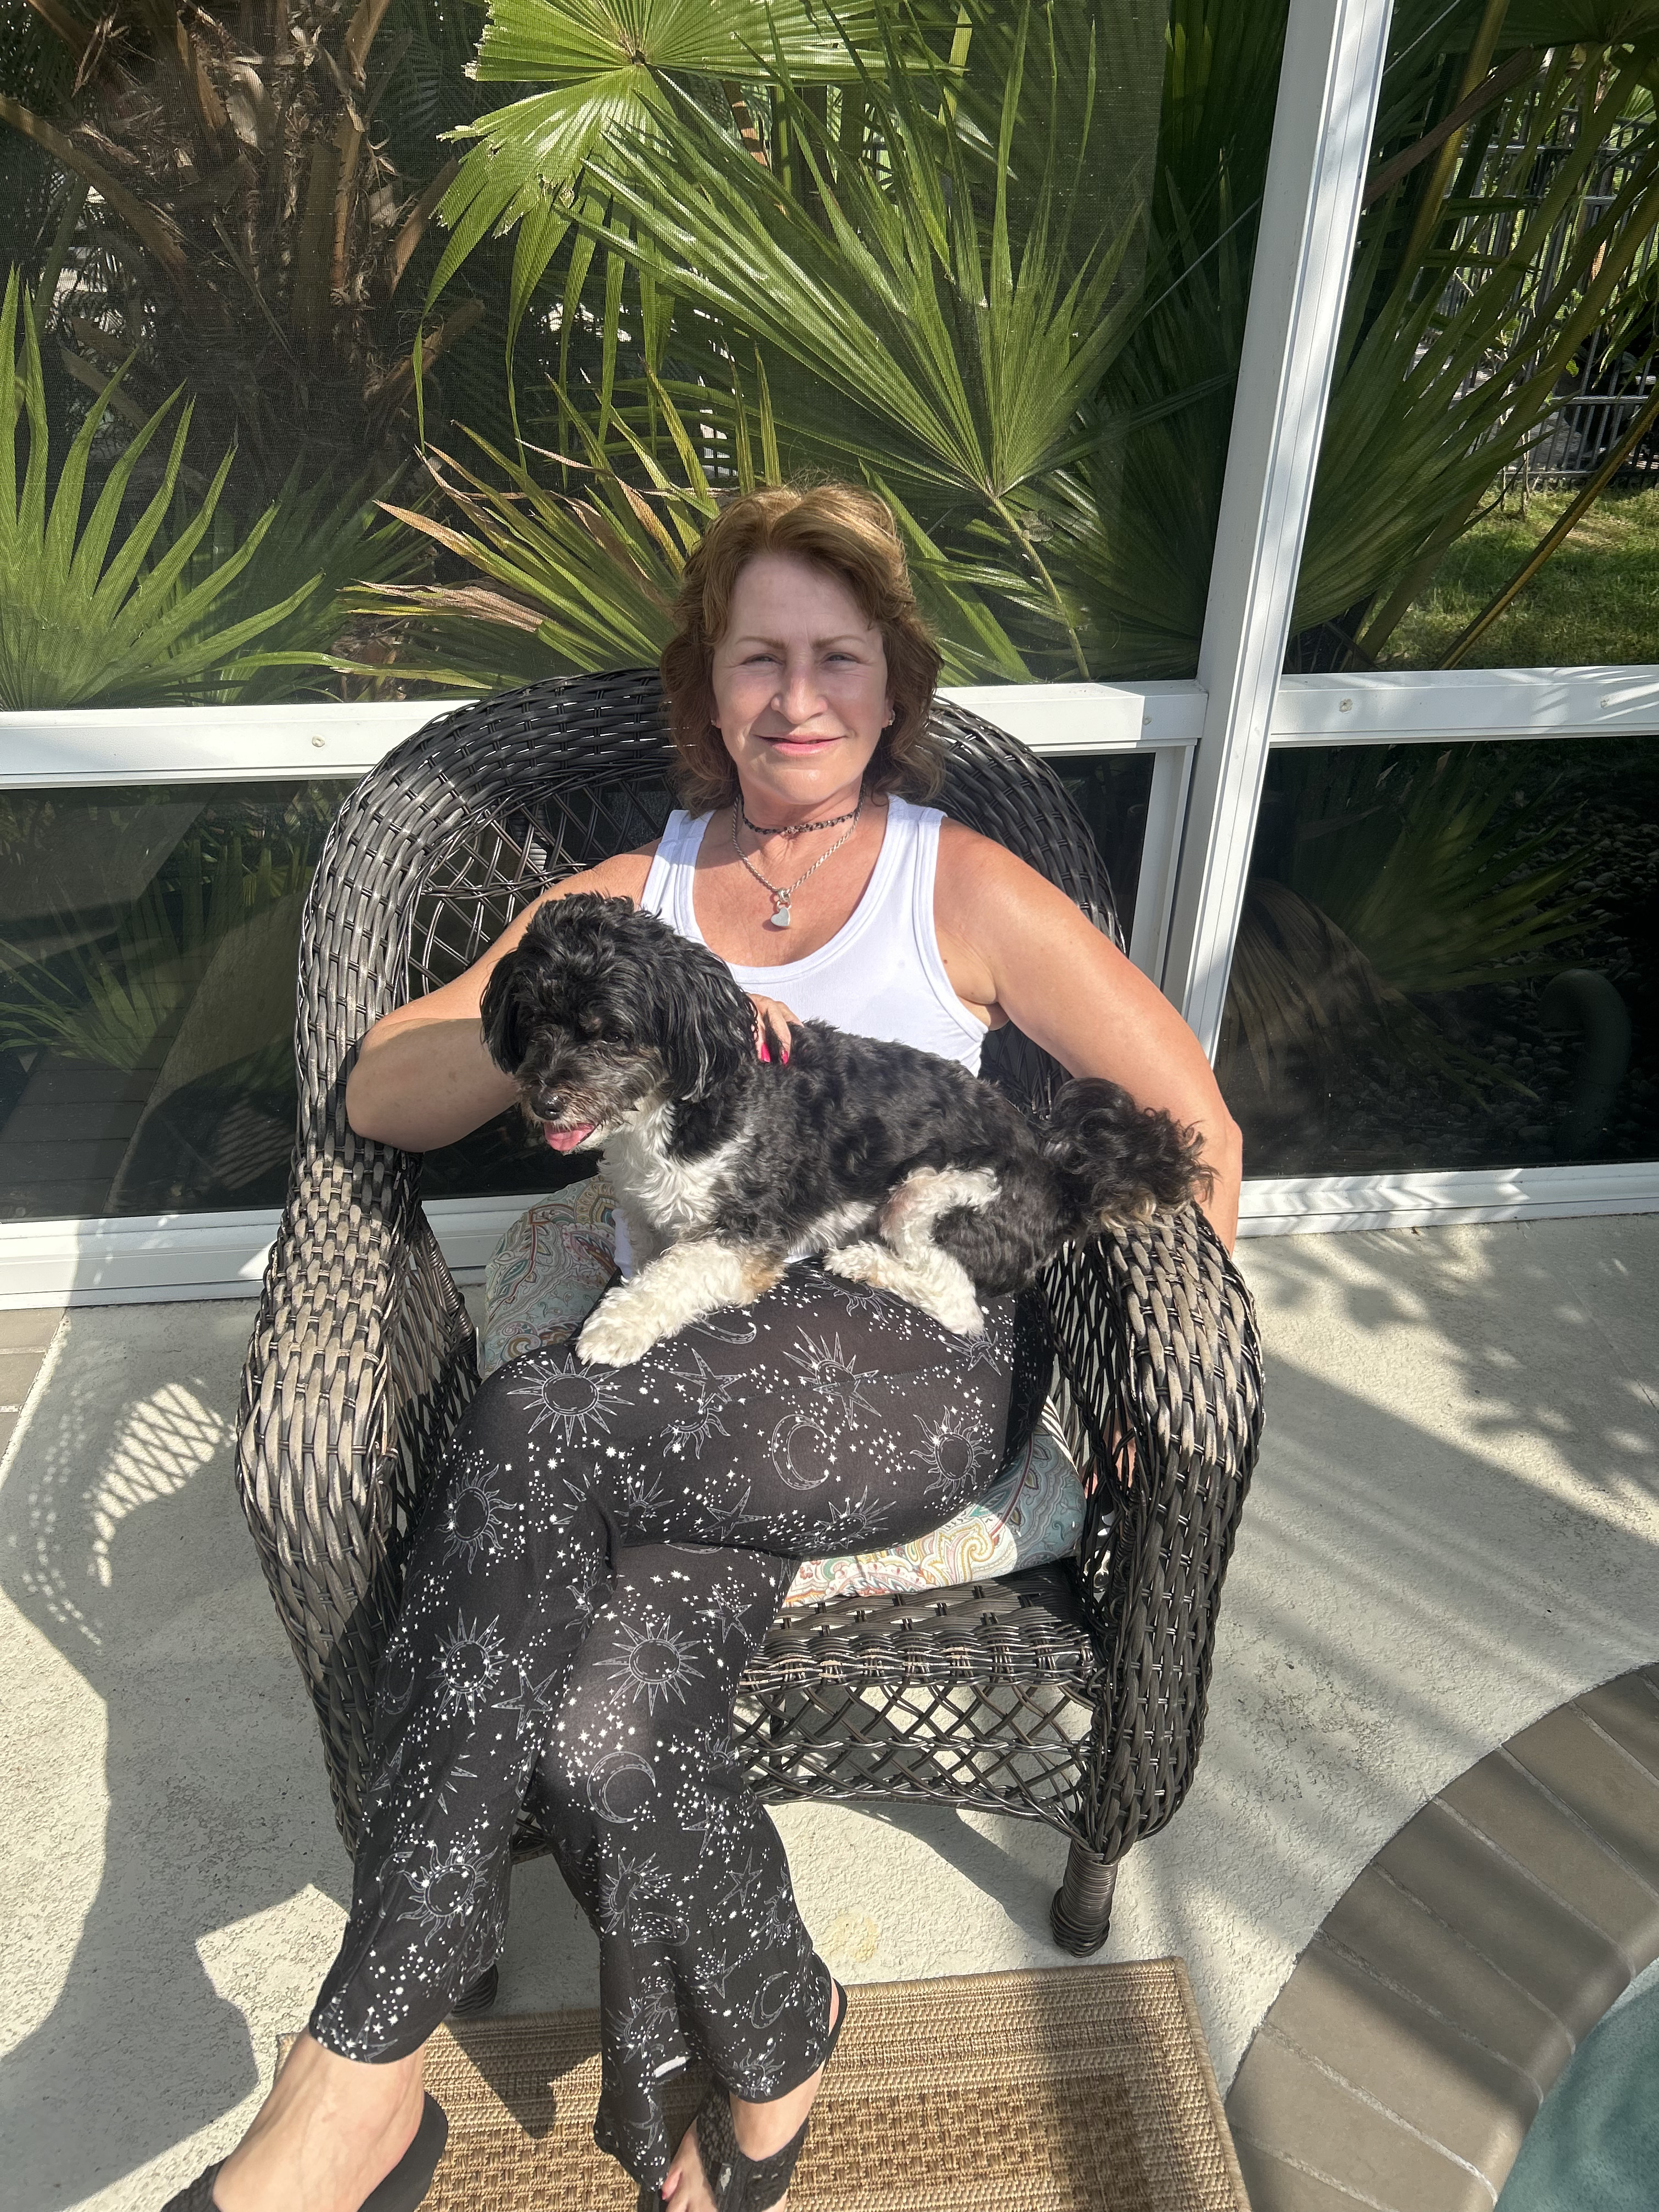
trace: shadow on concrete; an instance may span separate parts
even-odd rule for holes
[[[1118,1932],[1138,1949],[1176,1948],[1188,1958],[1223,2086],[1304,1944],[1364,1865],[1420,1806],[1488,1751],[1565,1698],[1659,1654],[1659,1224],[1638,1218],[1602,1218],[1467,1231],[1265,1241],[1243,1248],[1269,1345],[1267,1439],[1222,1608],[1205,1752],[1190,1802],[1169,1830],[1131,1855],[1119,1893]]]
[[[898,1831],[927,1845],[1005,1913],[1024,1938],[1053,1949],[1054,1965],[1068,1959],[1054,1943],[1048,1917],[1050,1902],[1064,1865],[1066,1841],[1054,1831],[1012,1816],[992,1815],[990,1833],[947,1805],[909,1805],[873,1802],[856,1808],[878,1825]],[[1047,1874],[1027,1862],[1014,1846],[1036,1844],[1037,1854],[1057,1857],[1055,1868]]]
[[[74,1792],[101,1752],[106,1801],[100,1880],[52,2008],[0,2068],[0,2133],[6,2140],[4,2198],[33,2212],[75,2203],[194,2133],[246,2097],[260,2073],[240,2003],[237,1925],[288,1908],[298,1955],[291,1960],[297,2027],[331,1949],[350,1870],[332,1823],[315,1726],[233,1490],[228,1420],[251,1309],[239,1303],[219,1308],[151,1307],[79,1314],[0,1496],[0,1587],[96,1698],[102,1713],[51,1669],[40,1717]],[[91,1830],[69,1844],[92,1855],[100,1840]],[[264,1929],[261,1948],[282,1948],[280,1927]]]
[[[1273,1311],[1275,1350],[1295,1361],[1297,1323],[1310,1324],[1328,1340],[1334,1317],[1377,1346],[1377,1373],[1386,1373],[1389,1338],[1427,1332],[1439,1342],[1462,1393],[1456,1416],[1460,1432],[1476,1446],[1521,1445],[1524,1459],[1562,1461],[1593,1493],[1659,1503],[1659,1340],[1651,1323],[1659,1304],[1659,1226],[1650,1216],[1604,1216],[1441,1231],[1263,1240],[1242,1247],[1248,1273]],[[1402,1414],[1431,1427],[1447,1406],[1401,1401]]]

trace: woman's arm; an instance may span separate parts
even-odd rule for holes
[[[988,1009],[994,1024],[1007,1018],[1073,1075],[1104,1077],[1119,1084],[1144,1108],[1162,1108],[1183,1127],[1196,1127],[1214,1181],[1204,1210],[1229,1250],[1236,1237],[1243,1157],[1242,1139],[1194,1032],[1159,992],[1058,889],[1002,846],[949,821],[941,832],[934,908],[941,954],[958,996]]]
[[[384,1016],[368,1030],[347,1082],[345,1105],[349,1125],[357,1134],[412,1151],[432,1150],[458,1140],[506,1109],[516,1097],[515,1085],[491,1060],[483,1044],[479,1015],[483,992],[495,963],[518,944],[538,906],[584,890],[639,901],[650,868],[651,849],[621,855],[564,880],[520,914],[483,955],[457,980]]]

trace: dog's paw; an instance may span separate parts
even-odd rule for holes
[[[630,1365],[643,1357],[665,1334],[655,1317],[646,1311],[640,1304],[614,1295],[604,1300],[583,1326],[575,1345],[576,1355],[584,1364],[617,1367]]]
[[[920,1304],[945,1328],[954,1334],[967,1337],[977,1337],[986,1333],[983,1312],[971,1290],[960,1297],[952,1290],[933,1292]]]
[[[849,1280],[886,1288],[885,1276],[894,1272],[893,1255],[885,1247],[867,1241],[844,1245],[823,1255],[820,1262],[824,1271]]]

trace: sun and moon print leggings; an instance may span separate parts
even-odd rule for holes
[[[594,2136],[644,2186],[658,2185],[672,2160],[660,2087],[699,2049],[727,2089],[750,2101],[783,2095],[817,2070],[827,2044],[830,1981],[798,1913],[781,1839],[748,1790],[732,1742],[735,1692],[801,1559],[887,1546],[934,1528],[991,1484],[1008,1440],[1017,1334],[1012,1299],[991,1304],[982,1338],[957,1337],[908,1303],[802,1265],[752,1307],[718,1310],[621,1370],[586,1368],[562,1351],[535,1352],[495,1370],[473,1399],[421,1510],[408,1558],[402,1611],[377,1677],[373,1746],[347,1930],[310,2022],[322,2045],[352,2059],[386,2062],[413,2053],[495,1959],[505,1921],[510,1841],[522,1805],[535,1817],[599,1939],[603,2086]]]

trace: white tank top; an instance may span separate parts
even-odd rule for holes
[[[864,1036],[906,1043],[952,1059],[977,1074],[987,1027],[967,1010],[951,988],[937,942],[933,902],[941,811],[889,798],[884,836],[874,871],[852,916],[825,945],[805,958],[766,968],[726,963],[742,989],[782,1000],[802,1019],[821,1019]],[[712,815],[692,817],[678,809],[668,820],[640,902],[689,940],[705,943],[693,912],[695,860]]]

